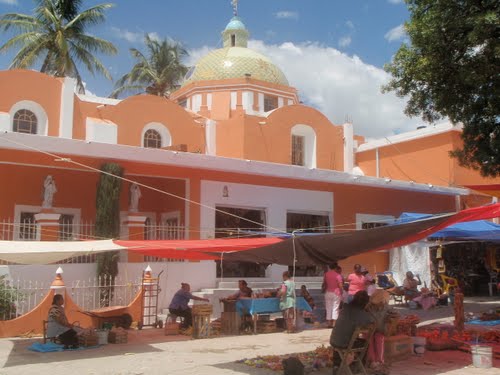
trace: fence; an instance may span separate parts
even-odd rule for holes
[[[100,239],[95,237],[95,224],[92,222],[86,222],[82,221],[75,223],[72,216],[68,215],[61,215],[61,217],[58,229],[54,229],[54,240],[61,241],[92,240]],[[33,215],[25,215],[19,223],[9,219],[0,220],[0,240],[9,241],[17,240],[32,241],[36,241],[38,228]],[[144,227],[144,239],[151,240],[176,240],[185,238],[185,227],[174,222],[174,223],[167,222],[159,225],[152,225],[146,224]],[[56,263],[65,264],[96,263],[96,254],[89,254],[66,259]],[[183,260],[145,256],[145,262],[178,262]],[[128,228],[122,225],[120,233],[127,233]],[[0,260],[0,265],[10,264],[10,263]]]
[[[77,305],[84,311],[86,311],[106,306],[124,306],[129,305],[142,287],[142,282],[140,277],[132,281],[124,280],[118,277],[113,280],[111,277],[96,277],[92,279],[75,281],[66,286],[66,291]],[[27,313],[37,306],[49,292],[51,283],[47,282],[29,281],[23,281],[19,280],[13,281],[7,280],[4,276],[0,276],[0,320],[9,320],[23,315]]]

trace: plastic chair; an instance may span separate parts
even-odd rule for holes
[[[368,375],[363,362],[363,361],[375,330],[375,324],[371,324],[356,328],[352,335],[347,348],[333,347],[334,351],[338,353],[341,361],[339,368],[333,367],[333,375],[340,374],[352,375],[359,374]],[[351,366],[357,366],[357,371],[353,374]],[[352,363],[348,364],[349,357],[353,357]],[[359,339],[361,335],[363,339]]]
[[[441,274],[440,276],[443,286],[443,292],[449,295],[450,289],[450,288],[454,288],[458,287],[458,280],[455,278],[451,277]]]

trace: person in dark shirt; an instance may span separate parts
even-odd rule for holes
[[[174,315],[184,317],[184,322],[182,328],[188,328],[192,326],[192,313],[191,308],[187,305],[191,299],[201,301],[210,301],[206,298],[203,298],[192,295],[190,291],[190,285],[187,283],[181,283],[181,288],[175,294],[169,306],[169,312]]]

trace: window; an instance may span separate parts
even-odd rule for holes
[[[65,214],[61,214],[59,221],[59,241],[71,241],[74,239],[73,236],[73,229],[74,215]]]
[[[236,36],[237,35],[233,34],[231,36],[231,46],[234,47],[235,47],[236,43]]]
[[[273,96],[265,95],[264,98],[264,112],[267,112],[276,109],[278,106],[278,98]]]
[[[31,212],[21,212],[20,217],[19,240],[36,240],[37,229],[35,219],[35,214]]]
[[[292,135],[292,165],[296,165],[303,166],[305,165],[304,159],[305,147],[305,138],[304,136],[296,135]]]
[[[159,132],[155,130],[151,129],[150,129],[145,132],[144,137],[144,147],[149,148],[161,148],[162,144],[161,140],[161,136]]]
[[[14,114],[13,123],[13,131],[15,132],[31,134],[37,134],[37,118],[35,114],[30,111],[25,109],[21,109]]]
[[[184,108],[188,107],[187,106],[187,99],[182,99],[184,100],[180,100],[178,103],[178,105]]]

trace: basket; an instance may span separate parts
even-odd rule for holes
[[[178,335],[180,330],[180,324],[178,323],[166,323],[164,327],[164,331],[165,335]]]
[[[99,344],[98,335],[94,332],[86,332],[78,336],[79,347],[80,346],[87,347],[91,346],[95,346]]]

